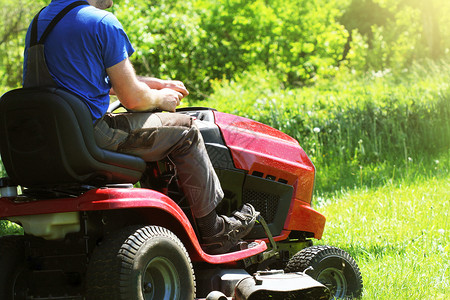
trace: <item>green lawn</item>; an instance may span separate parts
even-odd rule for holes
[[[449,216],[450,202],[450,177],[448,173],[442,177],[416,178],[415,182],[389,183],[383,187],[371,189],[359,189],[337,193],[333,196],[325,197],[321,200],[318,210],[327,216],[327,223],[322,243],[340,247],[348,251],[357,261],[363,275],[364,285],[363,299],[450,299],[450,220]]]

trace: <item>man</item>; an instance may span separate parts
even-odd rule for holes
[[[252,229],[257,214],[252,206],[247,204],[230,217],[218,216],[215,209],[224,196],[218,179],[207,154],[201,134],[189,116],[178,114],[147,112],[157,108],[164,111],[174,112],[183,97],[188,96],[188,91],[182,82],[152,78],[138,78],[129,59],[134,50],[119,21],[110,13],[103,10],[112,6],[113,0],[88,0],[88,3],[76,3],[77,7],[72,7],[47,35],[43,34],[56,15],[76,0],[53,0],[48,7],[41,11],[37,19],[37,34],[33,35],[32,24],[27,33],[25,51],[24,74],[24,86],[30,85],[36,69],[47,69],[42,67],[33,67],[36,55],[30,42],[44,35],[45,59],[50,79],[56,85],[67,89],[79,95],[90,110],[94,124],[95,137],[98,145],[106,149],[130,154],[142,157],[145,161],[157,161],[168,156],[175,164],[181,185],[188,200],[200,232],[206,252],[218,254],[227,252]],[[109,94],[111,87],[124,107],[136,113],[112,114],[106,112],[110,100]]]

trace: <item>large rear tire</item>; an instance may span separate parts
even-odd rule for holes
[[[155,300],[194,299],[196,290],[194,272],[188,253],[179,239],[171,232],[164,228],[156,226],[148,226],[140,228],[133,226],[121,230],[107,237],[100,245],[95,248],[88,266],[87,277],[87,299],[103,300]]]
[[[20,300],[26,298],[26,289],[27,287],[24,274],[26,273],[25,250],[25,240],[24,236],[5,236],[0,238],[0,299],[9,300]]]
[[[331,293],[332,297],[340,299],[345,298],[360,298],[362,294],[363,283],[360,271],[355,261],[348,253],[341,249],[329,246],[312,246],[304,249],[295,254],[289,261],[284,272],[301,272],[306,271],[306,273],[329,288]],[[307,270],[310,267],[313,269]]]

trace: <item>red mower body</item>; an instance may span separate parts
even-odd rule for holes
[[[290,208],[283,229],[283,236],[288,235],[290,231],[297,231],[313,233],[315,239],[321,239],[325,224],[325,217],[310,207],[313,194],[315,175],[315,167],[303,149],[295,139],[267,125],[245,118],[219,112],[214,112],[215,120],[220,129],[226,144],[230,150],[235,166],[253,175],[290,185],[294,187]]]
[[[257,241],[257,246],[242,251],[229,253],[222,255],[209,255],[203,251],[194,229],[183,211],[172,199],[161,193],[153,190],[133,188],[110,188],[106,189],[93,189],[76,198],[71,198],[49,199],[36,201],[16,202],[14,198],[4,197],[0,198],[0,216],[13,220],[20,219],[24,216],[47,215],[75,212],[116,211],[120,212],[133,210],[135,217],[148,224],[157,224],[166,228],[170,228],[182,241],[189,251],[190,256],[193,261],[201,261],[213,264],[231,263],[246,257],[252,256],[267,249],[266,243],[262,241]]]
[[[211,255],[203,251],[195,223],[183,193],[176,179],[176,173],[170,161],[146,163],[140,158],[108,151],[98,147],[93,138],[92,120],[86,106],[74,95],[58,88],[15,89],[3,95],[0,101],[0,147],[2,159],[9,177],[0,179],[0,219],[12,221],[23,227],[25,235],[21,237],[2,237],[0,244],[0,266],[6,273],[21,270],[19,275],[11,277],[0,276],[0,298],[9,300],[28,299],[97,299],[97,293],[121,294],[120,299],[136,299],[145,294],[145,299],[191,299],[195,295],[201,298],[218,290],[230,299],[251,299],[251,295],[308,295],[316,293],[324,300],[330,295],[327,287],[304,274],[285,276],[278,272],[260,273],[240,287],[238,283],[256,271],[286,266],[295,253],[312,245],[311,238],[321,239],[326,218],[311,207],[315,175],[315,167],[297,141],[278,130],[255,121],[205,108],[179,109],[177,113],[187,114],[193,117],[203,137],[207,151],[224,191],[224,198],[216,209],[219,214],[229,215],[245,203],[251,203],[261,215],[253,229],[238,246],[229,253],[218,255]],[[125,268],[129,259],[136,263],[136,275],[125,276],[128,283],[106,280],[99,290],[96,278],[111,273],[122,281],[124,272],[118,277],[116,268],[110,263],[129,251],[120,267]],[[134,290],[123,290],[112,292],[116,287],[134,285]],[[142,259],[148,260],[143,264],[138,262]],[[299,273],[308,267],[298,268]],[[116,254],[109,249],[118,249]],[[133,186],[139,181],[140,187]]]

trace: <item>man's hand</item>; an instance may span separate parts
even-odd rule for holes
[[[163,80],[163,82],[164,88],[168,88],[176,91],[180,93],[181,93],[183,98],[187,96],[189,93],[184,84],[183,83],[183,82],[175,80]]]
[[[141,76],[137,76],[138,80],[144,83],[152,89],[162,90],[162,89],[166,88],[174,90],[180,93],[181,93],[183,98],[187,96],[189,93],[182,81],[174,80],[166,80],[150,77]]]
[[[180,93],[173,89],[168,88],[164,88],[160,90],[154,90],[158,98],[159,96],[159,103],[158,108],[164,111],[175,112],[177,106],[180,105],[183,94]]]

